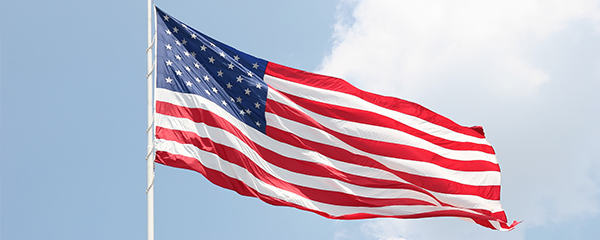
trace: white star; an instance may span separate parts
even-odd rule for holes
[[[232,102],[236,102],[235,101],[234,99],[230,97],[230,101]]]
[[[165,15],[163,17],[165,21],[169,21],[169,16]]]
[[[246,95],[250,95],[250,91],[251,92],[249,88],[247,88],[246,90],[245,88],[245,93]]]
[[[182,27],[187,29],[187,26],[183,24],[181,24]]]
[[[166,80],[167,83],[172,83],[173,79],[172,79],[169,77],[167,77]]]
[[[211,42],[209,42],[211,46],[216,47],[216,45]]]
[[[183,73],[179,70],[177,70],[175,71],[177,75],[181,76],[182,74]]]
[[[245,112],[250,115],[251,113],[252,112],[248,109],[246,109]]]
[[[191,71],[191,68],[187,66],[185,66],[185,68],[187,71]]]
[[[209,81],[210,79],[208,75],[205,75],[204,78],[204,80]]]
[[[202,81],[197,77],[195,77],[195,80],[198,82]]]
[[[258,63],[254,63],[253,66],[253,68],[258,69],[259,66]]]
[[[192,33],[191,37],[192,39],[196,39],[197,35],[196,37],[195,33]]]
[[[206,95],[211,95],[209,91],[207,90],[204,91],[208,94]]]
[[[257,83],[256,88],[261,89],[262,86],[261,83]]]
[[[228,66],[229,69],[233,69],[234,67],[233,63],[230,63]]]
[[[192,57],[194,57],[195,59],[196,54],[197,53],[193,52],[191,53]]]
[[[243,79],[241,75],[237,77],[237,82],[240,82],[241,83]]]
[[[201,51],[206,51],[206,46],[204,45],[201,46]]]
[[[183,46],[184,45],[188,42],[184,39],[182,41]]]
[[[168,45],[167,43],[166,48],[170,50],[172,49],[172,46],[169,44]]]
[[[244,110],[240,110],[240,112],[239,112],[242,116],[245,115],[245,111]]]
[[[208,59],[210,63],[214,63],[215,60],[212,56]]]
[[[170,66],[174,63],[170,60],[167,60],[166,62],[167,66]]]
[[[196,62],[195,64],[194,62],[194,66],[199,69],[200,68],[200,64]]]
[[[174,56],[177,58],[175,59],[181,60],[181,57],[178,55]]]
[[[212,87],[212,91],[216,93],[219,91],[214,87]]]
[[[165,30],[168,35],[172,35],[171,34],[170,30],[167,29]]]
[[[255,108],[260,109],[261,104],[257,102],[255,104]]]
[[[192,86],[192,83],[189,81],[187,81],[186,84],[188,86]]]
[[[240,58],[238,55],[235,55],[234,58],[237,62]]]
[[[251,78],[252,76],[253,75],[251,71],[247,71],[249,72],[247,73]]]
[[[228,104],[224,101],[226,100],[221,100],[222,104],[226,106]]]
[[[226,85],[228,89],[231,89],[232,87],[233,86],[229,83],[226,84]]]
[[[181,43],[177,40],[174,42],[179,46],[181,46]]]
[[[262,126],[261,125],[260,122],[257,121],[255,122],[258,127]]]
[[[190,55],[191,54],[187,51],[185,51],[184,54],[189,57]]]
[[[237,99],[236,97],[237,102],[241,103],[242,102],[242,98],[238,96]]]
[[[222,57],[225,57],[225,53],[223,52],[222,52],[218,54]]]
[[[223,77],[223,72],[220,70],[217,72],[219,77]]]
[[[176,27],[174,27],[173,30],[173,32],[178,33],[179,29]]]

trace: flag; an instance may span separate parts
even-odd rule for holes
[[[156,45],[155,136],[156,162],[169,166],[197,171],[214,184],[246,196],[256,197],[269,204],[292,207],[316,213],[330,219],[363,219],[380,217],[403,218],[417,218],[451,216],[470,220],[485,227],[500,230],[511,230],[517,225],[516,221],[509,225],[500,203],[500,170],[493,149],[487,141],[481,127],[464,127],[415,103],[388,96],[382,96],[361,90],[341,79],[297,70],[249,55],[207,36],[156,8]]]

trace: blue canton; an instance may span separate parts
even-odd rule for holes
[[[215,103],[246,124],[264,133],[266,125],[265,114],[265,105],[267,96],[268,86],[262,79],[268,62],[244,53],[211,38],[184,24],[156,7],[157,21],[157,79],[156,87],[184,93],[189,93],[201,96]]]

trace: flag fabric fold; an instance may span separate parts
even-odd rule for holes
[[[481,127],[464,127],[415,103],[362,91],[342,79],[301,71],[248,55],[203,34],[156,8],[157,53],[156,66],[155,112],[156,162],[169,166],[193,170],[202,174],[212,183],[245,196],[256,197],[269,204],[293,207],[315,213],[331,219],[361,219],[381,217],[404,218],[416,218],[450,216],[468,219],[482,226],[499,230],[512,230],[517,223],[509,224],[500,203],[500,170],[492,147],[485,138]]]

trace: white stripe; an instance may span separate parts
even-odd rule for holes
[[[291,132],[306,139],[344,149],[352,153],[369,157],[395,170],[417,175],[447,179],[456,182],[469,185],[480,186],[500,185],[500,173],[495,171],[466,172],[447,169],[431,163],[414,161],[380,156],[364,152],[351,146],[323,131],[267,113],[266,116],[268,125],[284,131]],[[335,161],[337,166],[338,161],[326,157],[319,153],[312,151],[300,149],[286,144],[281,143],[270,138],[265,138],[263,134],[252,128],[250,128],[216,104],[197,95],[171,92],[169,90],[157,89],[157,100],[194,108],[201,108],[212,112],[223,118],[238,127],[242,133],[261,145],[278,153],[287,157],[326,164],[330,166],[335,166],[331,163]],[[370,169],[360,169],[368,172],[374,170]],[[379,176],[379,171],[372,176]],[[376,177],[382,179],[390,179],[388,178]]]
[[[217,155],[197,149],[195,146],[188,144],[180,144],[176,142],[161,140],[157,140],[157,150],[171,152],[181,155],[198,159],[201,164],[208,168],[219,171],[232,178],[239,179],[251,188],[262,194],[286,201],[295,204],[314,210],[327,213],[336,217],[356,213],[367,213],[388,216],[405,215],[425,213],[433,211],[452,210],[456,210],[478,215],[484,215],[471,210],[451,207],[433,206],[408,206],[400,205],[381,207],[353,207],[341,206],[323,203],[311,200],[285,190],[275,187],[256,178],[245,169],[239,166],[220,159]]]
[[[486,171],[470,172],[460,171],[444,168],[433,163],[401,159],[376,155],[362,151],[351,146],[329,134],[319,129],[313,128],[284,118],[280,118],[276,115],[268,113],[266,116],[268,125],[286,132],[290,132],[302,138],[321,143],[334,146],[348,151],[354,154],[365,156],[375,160],[392,169],[403,172],[429,177],[442,178],[464,184],[480,186],[493,186],[500,185],[500,172],[496,171]]]
[[[437,204],[437,201],[422,193],[410,190],[406,190],[363,187],[332,179],[301,174],[277,167],[266,161],[245,143],[234,135],[222,129],[208,126],[203,123],[195,123],[189,119],[179,118],[157,114],[157,126],[175,130],[187,131],[196,133],[201,137],[207,138],[210,137],[212,141],[229,147],[236,148],[262,169],[278,179],[302,186],[318,189],[340,192],[364,197],[377,198],[401,198],[403,197],[417,199]],[[446,194],[428,191],[441,201],[457,207],[486,209],[492,211],[502,211],[501,206],[499,201],[490,200],[484,199],[478,196]],[[269,145],[276,153],[280,146],[286,147],[286,145],[271,139],[259,132],[251,132],[256,130],[250,127],[249,131],[251,135],[258,134],[258,136],[252,137],[257,145]],[[388,180],[396,180],[400,182],[410,184],[394,175],[384,172],[394,177],[388,178],[384,176],[373,176],[374,178]],[[357,168],[361,168],[365,173],[374,172],[367,175],[374,175],[381,170],[354,165]],[[357,175],[364,176],[363,171],[355,174]],[[343,169],[333,166],[344,172],[349,172]],[[341,162],[331,160],[337,165]]]
[[[378,106],[355,96],[335,91],[316,88],[292,82],[265,74],[263,79],[272,87],[288,94],[307,99],[345,107],[374,112],[394,119],[411,127],[438,137],[453,141],[462,142],[468,142],[489,145],[486,139],[473,137],[465,134],[459,133],[438,125],[431,123],[419,118]]]
[[[251,188],[254,189],[263,194],[290,202],[314,210],[319,210],[311,201],[288,191],[277,188],[262,181],[252,176],[246,169],[230,163],[221,159],[218,155],[208,152],[202,151],[190,144],[180,144],[175,142],[158,139],[156,141],[156,147],[157,151],[163,151],[172,153],[197,159],[204,167],[221,172],[230,177],[235,179],[239,179]]]
[[[500,226],[499,222],[495,221],[490,221],[488,220],[496,229],[500,230],[504,229]]]
[[[386,172],[382,175],[383,171],[375,169],[359,166],[353,166],[327,158],[315,152],[300,149],[278,142],[247,126],[210,101],[206,100],[199,96],[195,95],[189,95],[178,93],[171,93],[167,90],[161,90],[157,89],[157,100],[164,101],[179,105],[178,101],[185,99],[186,105],[193,105],[187,107],[198,107],[209,110],[229,121],[248,136],[262,146],[269,146],[270,149],[280,154],[297,159],[323,163],[328,163],[327,165],[336,167],[341,171],[350,173],[355,172],[356,175],[375,177],[380,179],[397,180],[406,183],[406,182]],[[475,206],[478,208],[501,209],[498,201],[487,200],[477,196],[457,195],[448,194],[432,193],[437,198],[446,203],[461,207],[472,208]],[[157,126],[201,133],[201,126],[186,119],[178,119],[157,114]],[[271,172],[274,166],[258,157],[250,157],[255,161],[257,165],[276,176],[282,175],[280,173]],[[228,142],[223,142],[223,144],[239,149],[244,152],[247,156],[258,156],[252,149],[248,151],[238,143],[232,144]],[[214,137],[214,133],[203,136],[206,137],[211,136],[215,142],[219,139],[226,139],[229,141],[236,141],[243,143],[233,135],[224,137]],[[295,184],[307,186],[305,180],[297,182]],[[313,188],[327,189],[326,187],[322,187],[308,186]],[[332,185],[340,186],[337,182]],[[367,194],[368,197],[374,197]]]
[[[399,144],[409,146],[426,150],[438,155],[451,159],[465,161],[479,160],[488,161],[496,164],[497,162],[495,155],[479,151],[455,150],[447,149],[431,143],[425,140],[395,129],[336,119],[320,115],[299,106],[275,90],[270,89],[267,96],[268,98],[281,104],[286,105],[299,111],[304,113],[318,122],[325,127],[340,133],[356,137],[378,141]],[[298,131],[302,132],[302,130],[291,131],[294,132]]]
[[[157,116],[157,125],[163,127],[175,130],[192,131],[196,133],[201,137],[206,138],[210,137],[213,142],[237,149],[249,158],[253,162],[262,169],[271,175],[281,180],[297,185],[311,188],[339,192],[364,197],[385,199],[388,198],[409,198],[421,200],[437,205],[440,205],[436,200],[425,194],[411,190],[397,189],[372,188],[364,187],[340,181],[334,179],[301,174],[278,167],[264,160],[261,156],[245,143],[232,134],[219,128],[212,127],[201,123],[194,123],[188,119],[176,118],[163,115]],[[196,125],[196,129],[189,129],[189,125]]]

